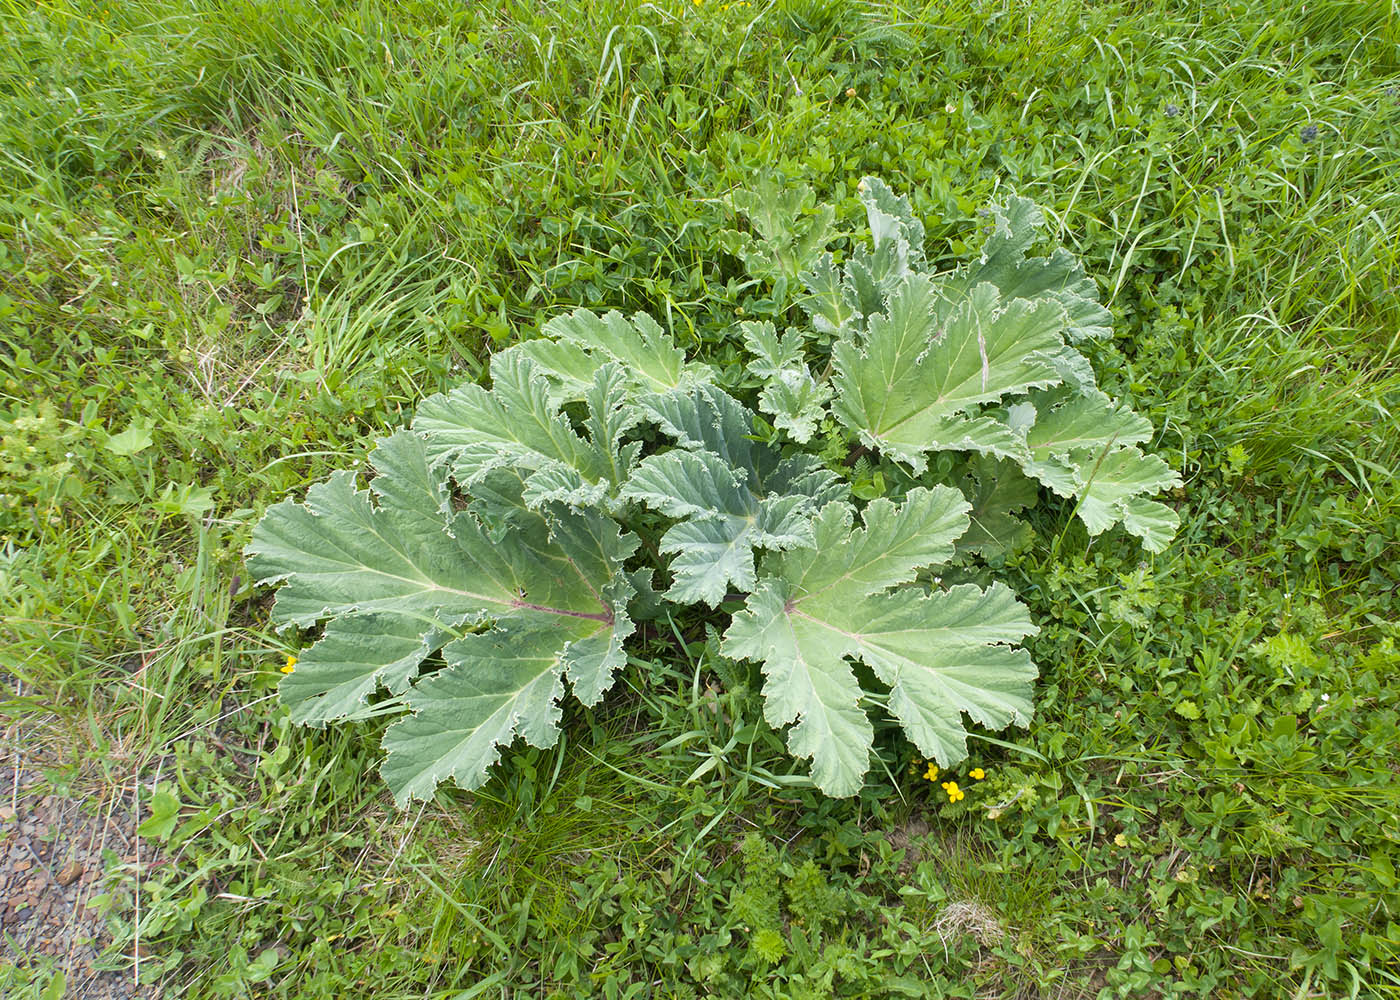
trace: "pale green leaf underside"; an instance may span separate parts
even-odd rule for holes
[[[908,589],[871,600],[868,619],[860,623],[860,642],[856,653],[890,689],[890,709],[923,755],[947,767],[967,757],[962,714],[991,729],[1028,724],[1032,714],[1032,684],[1037,672],[1026,650],[1009,645],[1036,631],[1025,609],[1006,586],[997,583],[985,591],[971,584],[923,595]]]
[[[800,275],[807,293],[797,302],[811,319],[814,330],[828,338],[849,334],[855,329],[859,315],[858,306],[831,254],[825,253],[817,257],[811,268]]]
[[[1031,461],[1044,461],[1082,449],[1099,449],[1137,444],[1150,439],[1152,431],[1150,422],[1125,407],[1115,403],[1102,392],[1089,395],[1072,393],[1065,390],[1054,390],[1033,394],[1030,399],[1036,410],[1034,424],[1027,429],[1025,440]]]
[[[765,720],[776,729],[794,723],[787,736],[789,751],[796,757],[811,760],[811,778],[817,786],[830,795],[852,795],[862,786],[873,741],[873,728],[861,702],[863,692],[844,657],[848,649],[845,643],[832,644],[819,623],[813,624],[788,610],[797,591],[783,579],[765,579],[747,600],[743,611],[736,614],[723,642],[725,656],[761,662],[764,674]]]
[[[860,199],[865,206],[874,249],[878,254],[888,244],[903,242],[903,252],[909,265],[919,268],[924,262],[923,245],[926,233],[923,224],[914,214],[908,197],[897,194],[879,178],[867,176],[860,181],[857,188]]]
[[[1134,497],[1125,502],[1123,509],[1123,522],[1127,531],[1141,539],[1144,548],[1154,553],[1163,551],[1176,534],[1180,524],[1179,516],[1172,508],[1164,504],[1141,497]]]
[[[1069,462],[1079,480],[1085,484],[1078,491],[1080,498],[1078,512],[1092,536],[1096,535],[1121,520],[1127,512],[1127,502],[1135,498],[1179,485],[1181,477],[1158,456],[1144,454],[1136,448],[1124,448],[1106,454],[1084,451],[1072,453]]]

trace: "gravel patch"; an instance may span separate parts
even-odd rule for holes
[[[157,995],[148,988],[136,989],[131,971],[101,971],[95,966],[109,939],[103,916],[90,903],[103,892],[104,853],[109,851],[126,864],[136,862],[131,796],[112,794],[106,803],[89,803],[53,794],[40,775],[24,770],[13,758],[0,767],[0,933],[0,960],[28,969],[51,959],[66,978],[65,997],[98,1000],[146,1000]]]

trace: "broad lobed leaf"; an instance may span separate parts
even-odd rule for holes
[[[968,528],[968,504],[957,489],[913,489],[901,505],[878,499],[865,508],[863,528],[852,530],[853,509],[841,502],[825,505],[815,522],[815,547],[771,556],[764,560],[759,584],[724,636],[723,652],[730,657],[761,662],[765,676],[765,716],[772,726],[790,725],[789,748],[797,756],[812,759],[812,780],[829,795],[849,795],[861,788],[874,733],[862,702],[867,699],[847,658],[863,660],[890,689],[892,709],[925,754],[947,765],[966,756],[962,712],[987,725],[1025,724],[1031,715],[1030,684],[1036,673],[1026,653],[1009,646],[1034,630],[1022,606],[999,584],[985,592],[972,585],[930,593],[910,583],[919,571],[952,558],[956,539]]]
[[[873,317],[863,341],[838,343],[833,352],[836,417],[868,444],[922,472],[928,451],[967,448],[993,454],[1015,454],[1016,444],[1009,432],[976,416],[978,406],[1061,381],[1045,355],[1062,347],[1063,308],[1051,301],[1000,300],[991,284],[978,286],[963,302],[945,313],[933,282],[923,274],[907,276],[891,296],[887,311]]]
[[[295,720],[310,725],[404,712],[385,733],[383,773],[399,804],[430,797],[443,780],[474,789],[517,736],[539,747],[554,744],[566,687],[585,705],[597,704],[623,663],[633,615],[659,614],[651,567],[633,563],[639,539],[623,527],[649,511],[671,578],[667,601],[710,606],[746,594],[720,642],[723,654],[761,664],[765,715],[828,794],[851,795],[864,783],[875,734],[868,708],[883,705],[926,757],[951,765],[966,755],[967,721],[992,728],[1028,723],[1035,666],[1019,643],[1036,628],[1005,585],[944,587],[927,573],[955,559],[1002,560],[1026,544],[1031,530],[1015,516],[1046,489],[1070,500],[1092,535],[1119,523],[1158,552],[1177,530],[1177,514],[1149,496],[1181,482],[1161,458],[1141,452],[1152,426],[1099,390],[1089,360],[1072,345],[1108,332],[1109,316],[1074,258],[1063,251],[1028,257],[1045,220],[1033,203],[1014,197],[992,209],[992,230],[977,261],[934,275],[911,203],[871,177],[857,189],[871,237],[836,263],[832,209],[770,175],[755,192],[735,195],[753,230],[722,237],[780,302],[799,279],[811,331],[749,321],[738,326],[760,407],[783,438],[716,383],[716,370],[690,360],[651,317],[580,309],[544,324],[541,337],[497,353],[490,365],[491,389],[469,384],[424,401],[411,428],[379,441],[366,490],[346,471],[267,511],[246,551],[258,582],[282,584],[272,614],[278,626],[322,629],[279,689]],[[888,477],[899,498],[871,500],[859,514],[837,469],[841,456],[869,472],[871,457],[846,453],[852,439],[922,476],[937,451],[970,453],[960,466],[941,460],[936,472],[961,488],[912,486],[903,472]],[[831,466],[794,447],[839,424],[851,434],[822,447]],[[861,496],[888,488],[877,465]]]
[[[680,448],[642,460],[625,485],[623,495],[679,521],[661,537],[661,552],[676,554],[670,565],[675,580],[667,595],[673,602],[719,604],[731,587],[746,592],[754,587],[754,549],[780,550],[812,544],[811,518],[821,504],[845,494],[835,476],[810,455],[783,459],[777,450],[752,440],[753,416],[731,397],[711,385],[646,399],[644,408]]]
[[[421,721],[409,728],[420,732],[442,708],[431,693],[451,687],[455,666],[449,650],[469,649],[479,637],[462,635],[462,628],[494,622],[496,633],[527,629],[537,644],[550,645],[550,661],[584,703],[596,703],[624,659],[621,643],[632,629],[625,607],[633,589],[622,565],[638,543],[605,514],[548,504],[538,511],[525,507],[521,479],[505,473],[492,477],[498,504],[514,503],[513,516],[502,519],[502,534],[494,536],[473,512],[450,510],[445,473],[424,437],[402,433],[385,440],[374,457],[373,491],[385,500],[376,506],[369,492],[355,489],[351,473],[342,472],[309,491],[305,506],[288,501],[271,509],[258,525],[248,550],[250,568],[260,582],[282,582],[273,613],[275,621],[307,627],[325,621],[325,631],[284,681],[282,691],[298,720],[316,724],[362,715],[380,688],[404,698]],[[423,662],[441,648],[448,665],[425,687],[409,687]],[[468,788],[489,762],[460,756],[451,773]],[[399,801],[421,793],[420,785],[389,778]],[[473,735],[469,745],[493,751],[486,732],[459,720]]]
[[[630,320],[615,310],[600,316],[587,309],[579,309],[567,315],[554,318],[544,325],[541,338],[520,344],[496,356],[517,355],[530,359],[550,383],[551,396],[561,403],[584,399],[599,367],[611,362],[619,366],[629,396],[667,392],[689,385],[710,382],[714,373],[708,366],[687,361],[684,354],[657,322],[645,313],[634,314]]]

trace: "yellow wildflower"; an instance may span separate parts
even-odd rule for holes
[[[934,763],[930,762],[927,770],[924,776],[928,781],[934,781],[937,779],[939,772],[938,766]]]
[[[981,780],[985,778],[985,774],[984,770],[980,768],[974,768],[969,771],[969,775],[975,780]]]
[[[1117,847],[1124,848],[1128,846],[1128,842],[1126,836],[1122,833],[1118,833],[1114,838],[1114,843]]]
[[[282,673],[289,674],[293,672],[298,661],[297,657],[291,654],[287,654],[285,665],[280,668]]]
[[[965,797],[965,793],[960,789],[955,781],[943,782],[940,787],[942,787],[948,795],[950,803],[959,801]]]

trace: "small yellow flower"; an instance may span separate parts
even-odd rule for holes
[[[950,803],[959,801],[965,797],[965,793],[960,789],[955,781],[943,782],[940,787],[942,787],[948,795]]]
[[[939,772],[938,766],[934,763],[930,762],[924,776],[925,780],[934,781],[937,779]]]
[[[852,87],[848,87],[845,92],[846,96],[849,98],[853,98],[857,95],[857,91]]]
[[[985,778],[985,774],[984,770],[980,768],[974,768],[969,771],[969,775],[975,780],[981,780]]]
[[[297,657],[291,654],[287,654],[285,665],[280,668],[282,673],[289,674],[293,672],[298,661]]]
[[[1122,833],[1118,833],[1114,839],[1114,843],[1117,847],[1124,848],[1128,846],[1128,842],[1126,836]]]

